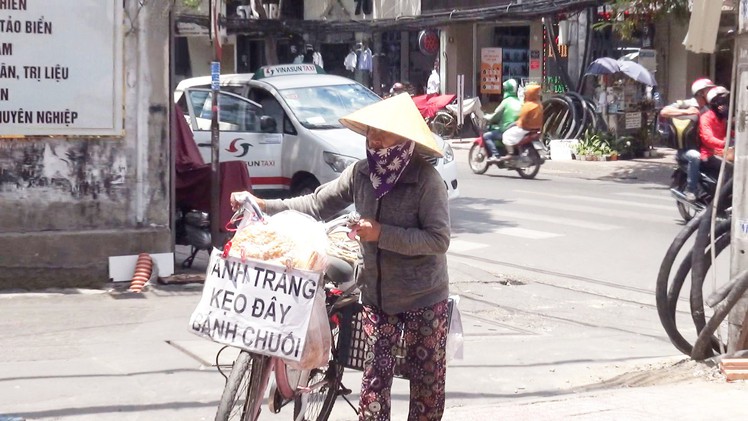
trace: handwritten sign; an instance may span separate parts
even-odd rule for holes
[[[122,2],[114,0],[82,0],[70,1],[48,0],[0,0],[0,98],[0,135],[123,135],[123,59]]]
[[[202,297],[191,317],[189,327],[191,332],[217,342],[265,355],[296,361],[300,360],[304,346],[315,295],[321,278],[319,273],[289,269],[250,259],[243,261],[231,257],[223,259],[219,250],[214,250],[210,259]]]

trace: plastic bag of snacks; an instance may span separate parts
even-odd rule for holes
[[[254,205],[254,211],[246,210],[234,236],[224,249],[224,255],[241,259],[255,259],[290,268],[323,273],[327,265],[327,250],[329,241],[323,224],[309,216],[295,211],[285,211],[272,216],[266,216]],[[312,369],[325,365],[329,360],[332,339],[325,304],[324,295],[321,282],[315,295],[304,346],[300,361],[285,360],[289,365],[298,369]]]
[[[269,217],[262,215],[258,218],[252,211],[245,211],[243,220],[229,244],[228,255],[240,259],[251,258],[298,269],[320,272],[326,270],[328,240],[323,224],[307,215],[294,211],[285,211]]]

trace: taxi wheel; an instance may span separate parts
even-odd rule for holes
[[[291,191],[293,196],[301,196],[313,193],[320,184],[315,178],[311,177],[307,177],[300,180],[296,183],[292,187]]]

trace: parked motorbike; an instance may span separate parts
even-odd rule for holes
[[[199,251],[204,250],[210,254],[212,247],[210,224],[210,219],[208,213],[195,210],[186,210],[180,209],[177,213],[175,242],[179,245],[191,246],[191,250],[190,254],[182,263],[182,268],[190,268],[194,261],[195,257]]]
[[[462,108],[463,122],[460,126],[457,118],[459,111],[456,96],[452,94],[438,95],[431,94],[412,97],[430,129],[436,134],[443,138],[471,137],[480,135],[486,129],[479,97],[464,99]]]
[[[517,171],[520,176],[525,179],[532,179],[539,173],[540,166],[544,164],[546,152],[545,147],[540,140],[540,131],[531,131],[515,146],[516,154],[512,155],[504,155],[508,158],[506,158],[494,163],[488,162],[488,159],[491,155],[484,143],[485,141],[482,135],[477,138],[473,143],[469,152],[469,164],[472,171],[476,174],[484,174],[492,164],[495,164],[498,168]],[[499,144],[499,149],[504,148],[503,144]]]

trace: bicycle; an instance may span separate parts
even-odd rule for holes
[[[216,421],[226,421],[230,420],[255,421],[259,416],[265,391],[274,373],[268,406],[272,413],[277,413],[289,403],[294,402],[294,420],[299,421],[324,421],[328,419],[338,396],[342,396],[357,414],[355,406],[345,397],[352,392],[342,384],[343,364],[338,357],[338,347],[340,323],[339,313],[342,309],[358,302],[358,289],[355,283],[344,291],[334,288],[348,277],[356,278],[360,262],[356,262],[349,275],[344,272],[338,279],[330,279],[334,276],[325,273],[325,289],[326,307],[332,338],[331,357],[327,366],[308,370],[297,370],[290,367],[280,358],[261,355],[242,350],[234,362],[228,377],[219,368],[219,372],[227,379],[215,417]],[[354,212],[335,219],[326,224],[328,236],[341,229],[348,229],[358,221],[359,215]],[[228,346],[223,346],[216,357],[216,365],[220,355]],[[342,264],[349,266],[348,262],[338,259]]]

